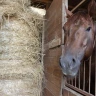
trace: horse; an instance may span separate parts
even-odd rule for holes
[[[87,13],[83,11],[76,12],[75,14],[74,14],[66,8],[65,8],[67,15],[69,15],[68,21],[64,24],[63,28],[65,33],[65,38],[64,42],[65,42],[64,46],[64,50],[63,54],[60,57],[60,63],[61,69],[64,75],[71,77],[75,77],[77,74],[79,70],[80,66],[82,60],[87,60],[91,55],[94,48],[94,40],[96,29],[96,25],[93,21],[92,17],[91,16],[92,12],[90,12],[92,8],[93,6],[94,8],[94,0],[90,0],[92,1],[89,3],[88,9],[88,13]],[[91,7],[90,5],[91,3]]]

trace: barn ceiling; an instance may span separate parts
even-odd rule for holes
[[[48,9],[51,4],[53,0],[32,0],[32,6],[33,6],[41,8]],[[68,6],[69,8],[67,9],[71,10],[78,4],[83,0],[68,0]],[[85,2],[81,5],[77,8],[79,9],[87,9],[88,3],[92,0],[85,0]],[[58,1],[59,3],[59,0]],[[96,1],[96,0],[95,0],[95,1]]]
[[[32,6],[33,6],[41,8],[48,9],[51,4],[53,0],[32,0]],[[58,1],[59,1],[60,0],[58,0]]]

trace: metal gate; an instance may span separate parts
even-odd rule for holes
[[[87,60],[82,62],[80,69],[77,76],[73,79],[67,78],[66,86],[74,90],[75,91],[79,92],[80,93],[85,96],[96,96],[96,60],[95,62],[96,58],[96,43],[95,46],[92,56]]]

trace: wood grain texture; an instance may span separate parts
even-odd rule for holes
[[[45,17],[47,19],[45,23],[45,39],[44,37],[45,43],[45,49],[48,49],[43,53],[45,54],[44,59],[45,79],[45,83],[44,96],[59,96],[60,94],[61,82],[61,78],[62,74],[59,64],[59,58],[61,54],[62,49],[60,48],[62,47],[57,47],[59,43],[59,45],[60,45],[62,38],[62,0],[53,0],[53,1],[50,7],[47,11],[47,13]],[[55,43],[54,40],[57,40]],[[58,39],[59,37],[59,41]]]

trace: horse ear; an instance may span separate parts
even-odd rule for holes
[[[88,13],[90,16],[91,17],[94,19],[96,19],[96,4],[95,0],[91,0],[91,1],[88,6]]]
[[[66,8],[66,5],[65,8],[65,12],[66,10],[67,17],[69,17],[73,15],[73,13]]]

